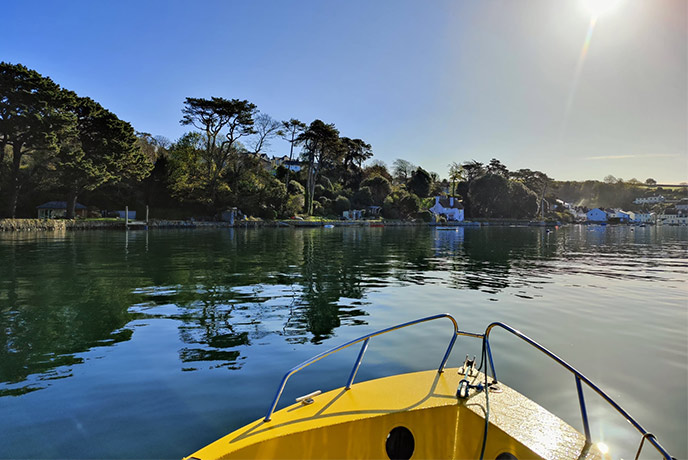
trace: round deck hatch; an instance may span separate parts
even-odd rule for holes
[[[410,430],[403,426],[399,426],[392,429],[388,435],[386,441],[386,453],[391,460],[406,460],[410,459],[414,451],[415,445],[414,437]]]
[[[517,457],[512,454],[507,452],[503,452],[497,456],[495,460],[518,460]]]

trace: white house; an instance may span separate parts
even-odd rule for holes
[[[655,223],[656,219],[656,217],[655,213],[636,213],[635,216],[634,222],[641,223]]]
[[[464,207],[458,199],[454,197],[445,197],[435,196],[435,204],[428,210],[431,212],[438,215],[446,215],[447,220],[456,221],[464,221]]]
[[[608,218],[608,214],[604,209],[596,208],[591,210],[586,213],[586,217],[587,221],[592,222],[606,222]]]
[[[669,213],[661,214],[657,216],[657,223],[667,225],[688,225],[688,214],[683,213],[674,211],[675,212],[669,211]]]
[[[665,197],[661,195],[657,196],[647,197],[641,197],[637,198],[634,200],[634,204],[654,204],[661,203],[665,201]]]
[[[683,199],[676,203],[674,207],[680,212],[684,213],[688,212],[688,199]]]
[[[666,225],[688,225],[688,216],[684,215],[669,214],[667,215],[659,215],[656,222]]]

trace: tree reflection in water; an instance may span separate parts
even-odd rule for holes
[[[192,371],[201,367],[239,369],[244,363],[246,347],[254,346],[265,337],[279,334],[289,343],[321,343],[342,326],[364,324],[368,311],[367,292],[389,286],[437,283],[460,289],[474,289],[496,292],[514,284],[527,282],[524,275],[538,259],[553,257],[563,249],[542,229],[471,228],[445,232],[423,227],[400,228],[284,229],[131,232],[127,237],[119,232],[73,233],[18,238],[3,235],[0,244],[0,325],[4,331],[0,339],[0,394],[19,394],[45,386],[50,379],[69,376],[72,366],[83,361],[82,353],[97,347],[109,346],[132,339],[134,321],[148,321],[161,318],[177,321],[181,347],[178,352],[182,370]]]

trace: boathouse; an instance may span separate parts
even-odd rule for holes
[[[36,207],[38,218],[62,218],[66,217],[67,209],[66,201],[51,201],[42,204]],[[87,213],[87,207],[79,203],[76,203],[75,210],[75,215],[78,217],[86,217]]]

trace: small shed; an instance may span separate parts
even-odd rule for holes
[[[42,204],[36,207],[38,218],[62,218],[66,217],[67,211],[67,206],[66,201],[51,201]],[[75,210],[76,217],[86,217],[87,213],[87,207],[79,203],[76,203]]]
[[[343,218],[349,220],[358,220],[362,219],[364,214],[364,210],[351,210],[347,211],[343,211]]]

